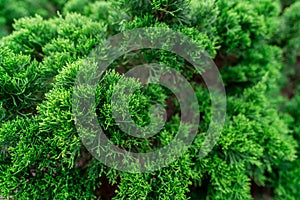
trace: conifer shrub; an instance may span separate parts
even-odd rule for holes
[[[55,16],[51,12],[46,14],[38,9],[30,9],[39,15],[18,19],[13,25],[14,31],[0,41],[0,197],[8,199],[225,199],[261,199],[266,198],[295,200],[300,198],[300,164],[299,160],[300,118],[299,106],[300,102],[299,76],[300,38],[299,1],[247,0],[243,1],[233,0],[153,0],[149,1],[137,0],[99,1],[89,0],[71,0],[67,1],[55,1],[62,11]],[[211,118],[211,101],[209,91],[190,64],[170,51],[147,49],[127,53],[113,62],[98,83],[95,96],[97,120],[111,142],[126,150],[134,152],[144,152],[155,151],[170,143],[177,133],[180,122],[180,109],[175,96],[165,87],[155,84],[143,88],[138,79],[126,77],[123,73],[135,65],[157,63],[172,67],[188,80],[195,92],[199,105],[195,110],[200,113],[200,120],[195,139],[186,152],[168,166],[157,170],[145,173],[128,173],[111,168],[98,161],[84,145],[76,127],[72,99],[75,81],[80,70],[86,66],[86,61],[96,47],[112,35],[145,27],[159,27],[168,28],[191,38],[193,42],[205,50],[218,67],[225,85],[227,100],[226,120],[221,134],[213,148],[204,158],[199,156]],[[148,139],[135,138],[126,134],[112,116],[111,100],[114,90],[125,90],[118,83],[121,79],[128,88],[137,88],[129,102],[130,114],[135,123],[141,126],[149,124],[158,111],[152,109],[152,105],[158,103],[167,109],[167,120],[158,134]],[[18,5],[5,3],[2,15],[11,23],[13,18],[18,18],[28,14],[12,15],[5,13],[9,6]],[[124,108],[120,106],[118,111],[123,112]],[[52,3],[42,1],[47,5]],[[125,104],[127,99],[121,99]]]
[[[56,0],[52,1],[42,0],[16,0],[6,1],[4,0],[0,2],[0,37],[2,37],[10,33],[13,29],[12,25],[15,19],[17,19],[28,16],[33,16],[37,14],[43,17],[47,18],[55,15],[58,10],[61,10],[63,5],[65,4],[66,0]]]

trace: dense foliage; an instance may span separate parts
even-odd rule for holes
[[[300,151],[299,147],[300,135],[300,11],[300,1],[246,0],[242,1],[234,0],[118,0],[114,1],[70,0],[42,1],[38,4],[33,4],[33,0],[19,1],[0,1],[0,19],[1,35],[12,33],[0,39],[0,196],[9,199],[189,199],[262,199],[266,198],[300,200]],[[148,111],[154,103],[158,102],[168,108],[171,115],[161,132],[148,140],[129,137],[120,130],[112,117],[110,103],[112,92],[117,86],[117,80],[124,79],[129,86],[141,86],[136,79],[125,77],[117,71],[123,71],[134,65],[141,64],[138,58],[143,57],[144,63],[160,63],[172,67],[184,75],[193,87],[199,101],[201,117],[197,136],[189,149],[177,160],[167,167],[154,172],[137,174],[121,172],[107,167],[90,155],[83,145],[75,128],[72,110],[72,95],[74,82],[78,71],[84,65],[85,59],[95,46],[114,34],[142,27],[168,27],[192,38],[194,42],[207,51],[220,70],[227,91],[227,114],[226,121],[222,134],[211,152],[204,159],[198,156],[210,118],[210,96],[202,82],[194,76],[195,72],[184,59],[162,50],[145,50],[128,53],[112,63],[99,84],[96,94],[97,110],[99,123],[113,143],[130,151],[145,152],[155,150],[169,143],[177,132],[180,118],[176,100],[167,89],[158,85],[138,89],[130,101],[132,118],[140,125],[148,124],[149,120]]]
[[[12,31],[12,24],[16,18],[17,19],[27,16],[33,16],[37,14],[43,17],[47,18],[55,15],[57,11],[62,9],[63,6],[66,2],[66,0],[56,0],[52,1],[42,0],[38,0],[34,1],[30,0],[16,0],[8,1],[2,0],[0,3],[0,37],[1,37],[8,34],[8,33]]]

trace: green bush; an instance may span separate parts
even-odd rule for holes
[[[15,31],[0,40],[0,144],[1,148],[0,161],[0,196],[9,199],[222,199],[253,199],[268,195],[275,199],[300,199],[299,163],[300,115],[298,107],[300,103],[300,89],[295,86],[288,88],[294,95],[286,97],[286,83],[292,79],[295,85],[300,85],[297,70],[300,55],[299,2],[285,1],[194,0],[169,1],[163,0],[146,1],[142,0],[96,1],[88,0],[55,1],[60,7],[63,13],[48,19],[42,19],[53,15],[35,8],[29,9],[40,15],[18,19],[13,25]],[[112,63],[97,86],[96,95],[96,111],[99,124],[113,143],[124,149],[135,152],[147,152],[156,150],[168,144],[173,138],[178,130],[180,119],[180,113],[177,100],[168,89],[156,84],[143,88],[137,79],[127,77],[117,72],[128,70],[132,66],[145,63],[160,63],[174,68],[189,81],[196,93],[201,115],[197,136],[187,151],[171,165],[153,172],[136,174],[123,172],[107,167],[92,156],[84,146],[76,129],[72,107],[73,87],[78,71],[86,65],[86,59],[95,47],[113,34],[143,27],[168,27],[189,37],[198,45],[208,52],[219,68],[225,85],[227,96],[227,113],[225,125],[221,135],[212,151],[204,158],[199,157],[204,135],[211,120],[210,95],[202,81],[195,77],[196,71],[184,59],[169,52],[161,50],[144,50],[127,53]],[[112,116],[111,95],[115,89],[125,90],[116,83],[122,79],[128,87],[140,87],[132,96],[129,103],[131,116],[137,124],[144,126],[151,122],[151,106],[155,103],[161,103],[172,115],[158,134],[148,139],[130,137],[120,129]],[[7,14],[8,6],[15,6],[19,4],[3,2],[3,16],[0,21],[7,26],[14,19],[33,13]],[[52,4],[44,0],[42,5]]]
[[[12,25],[15,19],[17,19],[28,16],[33,16],[37,14],[43,17],[47,18],[55,15],[57,11],[62,9],[62,7],[66,1],[67,0],[56,0],[52,1],[44,0],[18,0],[6,1],[4,0],[0,2],[0,37],[4,36],[11,32],[13,29],[12,30]]]

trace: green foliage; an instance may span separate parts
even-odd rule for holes
[[[8,33],[12,31],[12,27],[11,26],[14,21],[14,19],[18,19],[27,16],[32,16],[36,14],[40,15],[44,17],[49,17],[55,15],[57,10],[61,9],[66,0],[56,0],[52,1],[44,0],[14,0],[8,1],[2,0],[0,3],[0,37],[1,37],[8,34]]]
[[[300,142],[299,144],[300,136],[300,115],[299,111],[300,97],[300,88],[298,87],[296,94],[289,102],[285,103],[285,109],[288,114],[288,116],[292,117],[288,124],[293,133],[295,139],[298,141],[297,152],[298,159],[294,162],[283,163],[280,167],[278,174],[278,179],[279,181],[274,183],[276,187],[275,193],[277,194],[278,199],[296,199],[300,198],[299,187],[300,189],[300,180],[299,176],[300,170],[300,162],[299,158],[300,154]]]
[[[137,17],[142,18],[146,17],[150,19],[152,23],[159,22],[164,22],[170,25],[179,24],[183,24],[188,23],[186,16],[190,9],[190,0],[149,0],[151,1],[143,0],[119,0],[120,6],[125,7],[128,14],[132,17]]]
[[[284,46],[285,54],[287,54],[288,62],[295,63],[296,61],[297,56],[299,56],[300,47],[299,42],[300,44],[300,23],[299,25],[300,16],[299,12],[300,6],[300,2],[293,3],[290,7],[286,8],[283,14],[282,25],[281,45],[283,45]]]
[[[36,105],[41,102],[44,95],[51,87],[49,83],[52,79],[65,64],[74,60],[87,54],[92,47],[99,41],[99,36],[105,31],[105,26],[100,22],[97,23],[90,20],[77,14],[68,15],[64,18],[55,18],[45,22],[41,17],[31,18],[25,18],[18,21],[14,26],[17,31],[3,40],[2,47],[0,52],[1,56],[0,71],[1,86],[0,93],[2,105],[7,114],[7,119],[11,119],[17,114],[21,115],[34,114]],[[77,31],[81,31],[79,35]],[[9,41],[6,44],[5,40]]]
[[[19,19],[13,24],[14,32],[0,40],[0,196],[9,199],[213,199],[252,199],[257,191],[251,189],[254,184],[272,191],[273,199],[288,199],[295,200],[300,198],[299,162],[300,116],[300,90],[293,87],[293,95],[287,98],[282,95],[282,85],[292,77],[295,85],[300,84],[296,69],[299,64],[300,40],[299,1],[245,0],[247,1],[227,0],[182,0],[178,1],[156,0],[151,1],[139,0],[104,1],[85,0],[53,1],[41,1],[38,7],[30,1],[0,2],[0,26],[10,26],[13,19],[35,14],[39,15]],[[161,27],[173,29],[189,37],[206,51],[219,67],[227,91],[227,114],[226,121],[222,134],[211,152],[204,158],[198,157],[211,117],[211,107],[210,94],[192,66],[179,56],[167,51],[147,49],[128,53],[117,59],[103,75],[103,79],[97,84],[96,97],[96,111],[99,124],[112,142],[122,148],[134,152],[151,152],[169,144],[177,133],[180,121],[180,109],[176,99],[169,90],[156,84],[151,84],[143,88],[137,79],[127,77],[117,72],[129,70],[131,66],[148,63],[158,63],[172,67],[186,78],[196,92],[201,118],[197,136],[188,150],[178,159],[169,166],[150,173],[134,174],[116,171],[103,165],[86,150],[76,129],[72,109],[72,98],[74,82],[79,70],[86,67],[86,58],[96,46],[113,34],[141,27]],[[138,88],[129,100],[120,95],[121,104],[114,107],[121,114],[125,111],[123,105],[128,103],[130,115],[137,125],[144,126],[155,123],[146,130],[151,132],[159,122],[151,120],[158,111],[152,109],[152,104],[159,103],[168,110],[167,122],[158,134],[148,139],[136,138],[125,133],[120,128],[112,115],[112,95],[115,90],[123,91],[127,88]],[[62,14],[54,15],[57,9],[62,10]],[[120,80],[125,84],[118,84]]]
[[[2,105],[2,109],[4,109],[4,120],[8,120],[16,114],[21,115],[25,115],[34,112],[34,108],[36,107],[37,103],[41,101],[41,93],[44,89],[41,87],[42,81],[40,80],[39,73],[40,73],[39,66],[37,61],[31,61],[30,56],[20,54],[18,55],[14,53],[8,48],[4,47],[4,48],[0,50],[0,54],[2,58],[0,65],[0,77],[1,83],[0,96]]]

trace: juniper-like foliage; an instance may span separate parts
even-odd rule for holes
[[[33,4],[32,0],[20,1],[0,1],[0,35],[8,35],[0,39],[0,198],[13,199],[204,199],[208,200],[227,199],[244,200],[269,196],[274,199],[283,199],[294,200],[300,199],[300,162],[299,157],[300,125],[300,73],[299,69],[300,57],[300,2],[293,0],[243,0],[116,0],[112,1],[78,0],[69,0],[43,1],[39,4]],[[168,144],[177,133],[180,122],[180,108],[174,95],[167,88],[154,84],[143,88],[137,79],[125,77],[120,71],[125,71],[136,65],[150,63],[157,63],[170,66],[184,76],[195,90],[199,105],[198,109],[201,116],[197,135],[189,149],[178,159],[166,167],[153,172],[136,174],[121,172],[106,166],[93,157],[83,144],[75,126],[72,102],[73,87],[78,72],[85,64],[86,58],[92,50],[112,35],[141,27],[164,27],[177,31],[191,38],[195,43],[203,48],[215,62],[221,73],[227,93],[227,112],[226,121],[221,135],[211,152],[204,158],[198,157],[210,121],[211,107],[210,94],[192,66],[182,58],[164,50],[152,50],[146,49],[125,54],[112,63],[97,86],[96,95],[96,111],[99,124],[113,143],[124,149],[134,152],[147,152],[156,150]],[[143,126],[151,122],[149,112],[153,104],[159,103],[169,110],[166,124],[158,134],[148,139],[142,139],[129,136],[120,129],[112,116],[111,97],[114,90],[120,87],[117,83],[120,79],[129,87],[139,87],[130,100],[129,104],[131,116],[138,125]],[[37,9],[31,5],[39,5]]]

